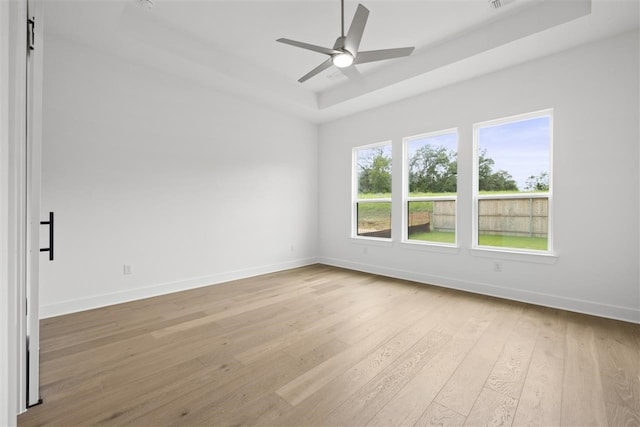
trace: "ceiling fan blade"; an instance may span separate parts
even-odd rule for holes
[[[358,51],[369,14],[369,10],[361,4],[358,4],[358,6],[350,27],[345,39],[344,46],[346,50],[355,55]]]
[[[348,67],[342,68],[340,68],[340,70],[345,76],[351,80],[357,81],[362,79],[362,76],[359,71],[354,65]]]
[[[396,58],[408,56],[414,51],[414,47],[405,47],[403,48],[386,49],[369,51],[359,52],[355,58],[354,64],[360,64]]]
[[[276,40],[278,42],[309,50],[310,50],[328,55],[332,55],[340,53],[339,51],[332,49],[314,45],[302,42],[292,40],[284,38],[281,38]]]
[[[332,58],[328,58],[328,59],[305,75],[298,80],[301,84],[302,83],[330,67],[333,63]]]

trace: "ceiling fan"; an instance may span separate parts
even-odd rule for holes
[[[410,55],[415,47],[408,47],[367,51],[359,52],[358,50],[363,34],[369,14],[369,10],[359,3],[357,9],[348,32],[345,37],[344,27],[344,0],[341,0],[341,36],[337,38],[333,48],[328,48],[284,38],[276,39],[279,42],[325,54],[329,56],[327,60],[303,76],[298,81],[302,83],[333,65],[344,70],[352,65],[403,57]]]

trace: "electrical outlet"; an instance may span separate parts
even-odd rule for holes
[[[123,267],[123,274],[126,275],[131,275],[132,273],[132,266],[127,264],[126,263]]]
[[[494,262],[493,268],[494,272],[502,272],[502,263],[500,262]]]

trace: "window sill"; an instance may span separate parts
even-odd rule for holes
[[[552,253],[521,252],[490,248],[471,248],[469,251],[472,256],[487,258],[508,260],[544,264],[555,264],[558,259],[558,256]]]
[[[353,244],[364,245],[370,245],[384,247],[393,247],[393,242],[391,239],[383,238],[370,237],[356,236],[351,236],[351,240]]]
[[[400,247],[406,250],[411,250],[425,252],[443,253],[450,254],[460,254],[460,247],[456,245],[446,245],[426,243],[416,242],[404,241],[400,243]]]

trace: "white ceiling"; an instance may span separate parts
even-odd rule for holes
[[[350,80],[333,67],[302,84],[296,80],[326,59],[325,55],[274,42],[278,38],[283,37],[329,47],[340,34],[340,0],[295,0],[283,1],[153,0],[153,8],[147,8],[138,0],[51,0],[45,3],[45,35],[62,37],[137,62],[197,81],[202,84],[317,122],[323,122],[370,108],[595,40],[639,28],[639,2],[635,0],[502,0],[503,8],[492,9],[487,0],[425,0],[403,1],[359,0],[371,11],[361,45],[362,51],[415,45],[414,53],[410,57],[357,66],[362,76],[357,80]],[[348,27],[358,2],[347,0],[345,4],[345,20]]]

